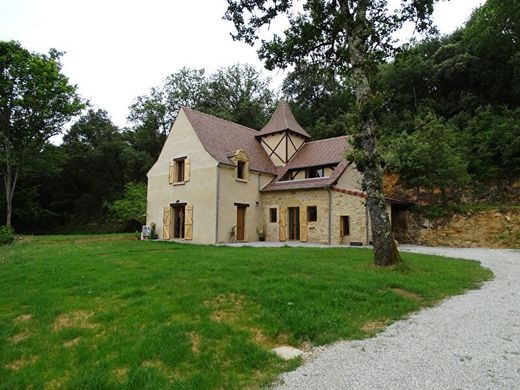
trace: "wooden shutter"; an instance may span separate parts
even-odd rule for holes
[[[169,207],[164,207],[163,218],[163,239],[165,240],[169,240],[170,238],[171,224],[171,208]]]
[[[184,161],[184,182],[190,181],[190,159],[188,158],[187,157]]]
[[[174,183],[175,167],[175,163],[172,161],[170,161],[169,164],[169,184],[173,184]]]
[[[185,240],[192,240],[193,234],[193,206],[191,205],[186,205],[185,208],[185,223],[184,227],[185,231],[184,232],[184,236]]]
[[[286,232],[287,234],[287,209],[284,207],[280,207],[279,212],[279,240],[282,241],[286,241],[287,239]]]
[[[307,224],[307,216],[306,209],[303,205],[301,208],[300,206],[300,241],[305,243],[308,239]]]

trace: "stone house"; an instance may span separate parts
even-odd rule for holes
[[[352,163],[346,160],[345,151],[350,147],[345,136],[310,142],[310,136],[296,121],[287,103],[282,101],[265,127],[258,131],[187,108],[180,110],[158,159],[148,173],[147,212],[147,225],[155,223],[159,239],[189,240],[200,243],[218,243],[238,241],[258,241],[259,231],[264,230],[266,241],[296,241],[333,244],[364,245],[370,243],[370,223],[365,203],[365,195],[360,186],[361,175]]]

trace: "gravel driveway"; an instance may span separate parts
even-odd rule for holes
[[[423,310],[390,326],[375,338],[360,341],[340,342],[324,348],[311,359],[295,371],[283,375],[277,388],[282,389],[484,389],[520,389],[520,251],[508,250],[438,248],[414,246],[402,246],[400,250],[480,260],[483,265],[494,272],[495,278],[485,284],[481,289],[448,299],[438,306]]]

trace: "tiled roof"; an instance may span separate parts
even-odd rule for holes
[[[234,165],[230,158],[238,149],[244,150],[249,158],[249,165],[250,169],[275,175],[277,174],[277,170],[259,142],[255,137],[258,131],[198,111],[182,107],[183,110],[201,142],[208,153],[219,162],[228,165]]]
[[[288,169],[292,169],[313,166],[333,164],[346,160],[345,155],[345,150],[351,150],[351,146],[347,141],[347,136],[342,136],[310,142],[306,142],[298,152],[294,156],[285,167]]]
[[[284,175],[287,169],[280,173],[273,181],[265,186],[261,191],[263,192],[306,189],[330,187],[337,181],[348,165],[346,161],[341,161],[334,170],[331,176],[322,178],[317,178],[294,180],[279,181]]]
[[[257,137],[282,131],[289,130],[295,133],[302,135],[303,137],[310,138],[311,136],[299,125],[294,116],[287,102],[283,100],[279,102],[277,107],[273,115],[269,121],[256,135]]]

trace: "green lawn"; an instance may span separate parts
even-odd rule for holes
[[[129,235],[100,235],[96,236],[49,236],[24,238],[13,246],[0,248],[0,388],[153,389],[257,388],[270,383],[277,375],[298,365],[300,361],[284,362],[269,351],[272,347],[286,344],[304,348],[343,339],[363,338],[374,334],[386,325],[424,306],[428,306],[445,297],[476,287],[492,275],[475,262],[454,260],[404,253],[405,265],[394,269],[376,269],[372,264],[372,253],[366,249],[316,248],[233,248],[136,241]]]

